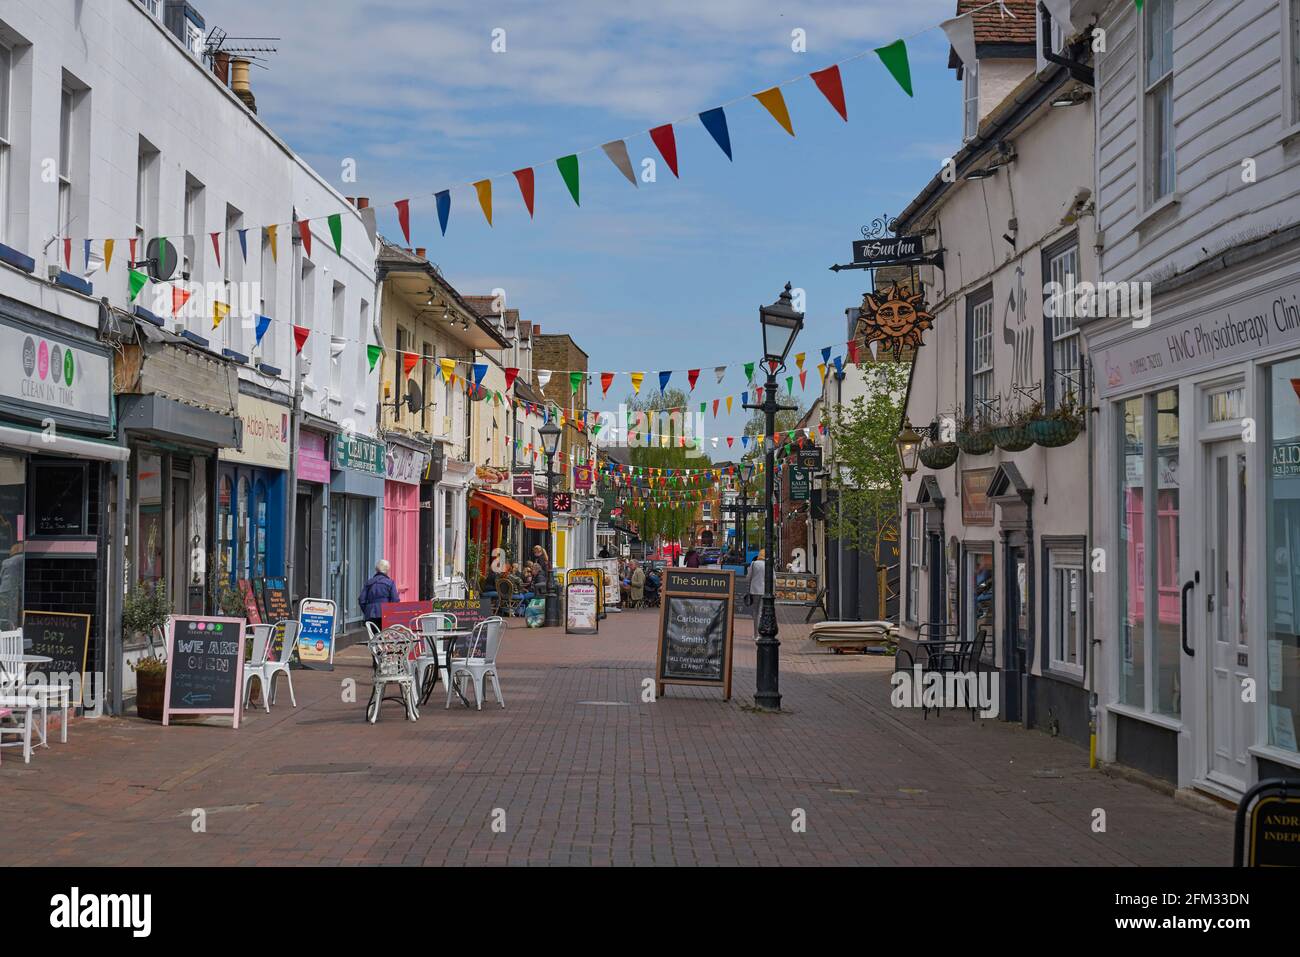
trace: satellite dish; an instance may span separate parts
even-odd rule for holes
[[[423,396],[419,385],[413,380],[409,380],[407,387],[406,401],[409,412],[413,414],[421,410],[423,406]]]
[[[147,269],[150,277],[154,282],[165,282],[170,280],[175,273],[179,263],[175,246],[165,238],[157,237],[148,241],[146,248]]]

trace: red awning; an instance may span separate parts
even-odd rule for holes
[[[474,492],[472,496],[484,500],[488,506],[504,510],[523,520],[525,527],[531,529],[544,530],[548,528],[548,523],[546,517],[528,506],[504,495],[479,490]]]

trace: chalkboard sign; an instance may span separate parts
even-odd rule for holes
[[[162,724],[169,725],[169,715],[206,714],[230,714],[235,728],[239,726],[245,620],[237,618],[185,616],[174,616],[170,619],[166,679]]]
[[[44,674],[51,682],[69,684],[75,679],[79,697],[77,703],[84,703],[84,677],[88,651],[91,615],[86,614],[23,610],[22,630],[25,643],[30,642],[29,654],[51,657],[51,662],[31,665],[29,671]]]
[[[262,618],[256,595],[251,581],[246,579],[239,579],[236,584],[244,604],[247,622],[251,624],[262,624]]]
[[[1259,783],[1244,795],[1237,809],[1234,855],[1234,866],[1261,867],[1300,867],[1300,780],[1269,779]]]
[[[598,633],[599,625],[599,617],[598,613],[600,589],[596,581],[589,578],[573,577],[578,574],[575,570],[566,586],[565,634],[593,635]]]
[[[274,624],[280,621],[292,618],[291,605],[284,578],[267,578],[263,580],[262,597],[262,611],[264,621]]]
[[[734,573],[728,570],[710,570],[668,567],[663,578],[657,666],[657,694],[662,696],[665,684],[721,686],[724,700],[730,699],[732,669],[732,644],[734,617]]]

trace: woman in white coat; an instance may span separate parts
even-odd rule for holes
[[[751,596],[754,631],[754,638],[758,638],[758,628],[762,604],[762,598],[765,593],[765,581],[766,571],[765,550],[760,550],[755,560],[751,563],[748,576],[749,595]]]

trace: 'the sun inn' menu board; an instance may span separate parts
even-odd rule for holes
[[[734,573],[730,571],[668,567],[663,579],[657,667],[657,695],[662,696],[666,684],[721,686],[724,700],[730,699],[732,669],[732,644],[734,617]]]
[[[238,728],[242,686],[244,618],[174,616],[171,620],[162,724],[169,725],[169,716],[180,714],[227,714],[232,715],[233,727]]]

